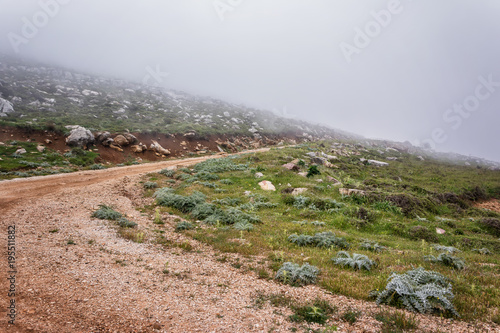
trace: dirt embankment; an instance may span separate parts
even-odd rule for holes
[[[287,134],[272,136],[265,136],[259,140],[244,136],[215,135],[207,136],[203,136],[185,137],[181,134],[174,135],[170,134],[136,133],[132,133],[139,141],[148,146],[155,140],[163,147],[169,150],[172,154],[167,157],[186,157],[199,154],[198,151],[206,151],[207,153],[220,152],[218,146],[222,148],[229,153],[233,153],[239,150],[246,149],[254,149],[266,146],[274,145],[281,141],[290,142],[297,142],[302,139],[292,134]],[[0,127],[0,142],[4,142],[9,140],[30,141],[43,144],[49,148],[61,152],[69,151],[71,149],[66,145],[64,136],[60,133],[52,131],[32,130],[21,129],[16,127]],[[99,144],[90,148],[100,154],[100,163],[111,162],[109,163],[117,164],[135,160],[139,158],[148,161],[157,161],[164,160],[164,157],[158,156],[154,152],[150,150],[140,153],[134,153],[130,146],[122,146],[123,152]],[[121,133],[117,133],[111,136],[114,137]]]

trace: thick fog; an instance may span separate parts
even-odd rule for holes
[[[159,83],[167,87],[274,111],[288,117],[295,117],[375,138],[384,138],[429,145],[440,151],[454,151],[500,161],[500,2],[496,0],[400,0],[342,0],[104,0],[0,0],[0,52],[96,74],[125,78],[150,84]]]

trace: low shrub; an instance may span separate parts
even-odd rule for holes
[[[423,226],[415,226],[411,228],[410,227],[409,233],[410,239],[416,240],[420,240],[423,239],[429,242],[437,242],[438,240],[437,236],[430,230],[427,227]]]
[[[138,225],[134,222],[127,219],[123,217],[122,217],[118,219],[117,222],[118,225],[123,228],[133,228],[137,226]]]
[[[479,224],[493,235],[499,237],[500,237],[500,220],[495,218],[487,218],[479,221]]]
[[[350,244],[343,238],[335,236],[332,232],[321,232],[323,233],[318,233],[313,236],[303,234],[301,235],[293,234],[288,237],[289,241],[298,245],[299,246],[305,246],[312,245],[318,247],[324,248],[337,247],[342,249],[346,249],[350,248]]]

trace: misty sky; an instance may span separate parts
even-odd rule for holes
[[[353,132],[369,137],[428,143],[440,150],[470,154],[500,161],[500,1],[496,0],[393,0],[387,1],[363,0],[107,0],[0,0],[0,52],[92,73],[143,81],[151,69],[167,73],[163,83],[167,87],[264,109]],[[27,24],[37,24],[35,33],[26,28]]]

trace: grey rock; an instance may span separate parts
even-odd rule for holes
[[[390,165],[388,163],[375,160],[368,160],[368,163],[371,165],[382,166],[386,166]]]
[[[66,126],[66,128],[71,129],[71,133],[66,139],[66,144],[70,146],[77,147],[84,147],[95,142],[95,138],[91,131],[83,127],[76,125],[72,126]]]

